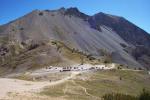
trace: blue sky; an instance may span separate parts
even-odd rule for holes
[[[76,7],[81,11],[87,14],[92,15],[99,12],[102,12],[115,15],[122,16],[124,17],[133,23],[140,27],[146,31],[150,33],[150,0],[0,0],[0,25],[4,24],[8,22],[18,18],[32,11],[33,10],[38,9],[42,10],[49,9],[57,9],[61,7],[66,7],[64,8],[72,7]]]

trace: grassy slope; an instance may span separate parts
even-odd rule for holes
[[[113,70],[115,71],[104,71],[96,73],[95,73],[91,76],[91,80],[85,81],[87,82],[82,81],[78,80],[80,81],[77,80],[77,82],[83,86],[85,86],[87,88],[92,88],[88,90],[91,94],[93,93],[97,96],[102,95],[109,92],[118,92],[127,94],[136,95],[143,89],[141,88],[145,88],[149,90],[150,90],[150,85],[149,87],[150,81],[150,75],[149,77],[146,73],[142,72],[125,71],[117,71]],[[120,81],[120,77],[122,78]]]
[[[149,87],[150,81],[150,76],[145,72],[125,71],[117,70],[114,70],[110,71],[104,71],[92,73],[86,73],[79,75],[76,79],[72,80],[69,80],[68,82],[61,84],[57,86],[49,87],[45,88],[41,93],[42,95],[44,94],[49,96],[56,97],[65,96],[65,98],[74,100],[78,99],[79,100],[87,100],[96,99],[100,99],[100,97],[107,93],[115,92],[133,95],[139,95],[143,88],[145,88],[148,90],[150,90],[150,85]],[[121,81],[120,79],[121,76]],[[86,90],[87,92],[84,91]]]
[[[66,46],[65,44],[59,41],[56,41],[54,40],[55,43],[52,43],[52,41],[48,41],[44,44],[39,44],[39,46],[33,49],[29,50],[27,50],[27,45],[25,49],[21,49],[19,44],[14,45],[10,55],[6,57],[4,57],[5,59],[3,63],[0,63],[0,67],[8,68],[11,71],[7,72],[10,73],[17,70],[21,69],[21,71],[32,70],[38,69],[45,66],[67,66],[71,65],[75,63],[81,64],[82,62],[85,63],[98,64],[103,63],[97,59],[93,60],[89,60],[91,59],[87,58],[87,54],[86,54],[81,51],[78,50],[74,51],[72,50],[76,48]],[[18,54],[14,53],[16,52],[20,53]],[[0,72],[0,74],[4,74],[4,73]],[[40,55],[43,54],[45,55]]]

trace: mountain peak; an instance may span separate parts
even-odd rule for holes
[[[102,12],[98,13],[89,18],[89,22],[92,26],[93,28],[97,29],[97,27],[101,26],[99,25],[104,25],[108,27],[110,27],[120,36],[126,41],[131,44],[138,45],[150,46],[150,38],[148,33],[147,33],[143,30],[129,21],[123,17],[118,16],[114,15],[107,14]]]
[[[82,18],[83,19],[87,19],[89,16],[79,11],[78,8],[74,7],[73,7],[66,9],[65,14],[67,15],[71,15]]]
[[[67,10],[63,7],[62,7],[58,10],[63,11]]]
[[[79,13],[80,12],[77,7],[73,7],[69,8],[66,10],[74,12],[75,13]]]
[[[121,19],[125,19],[123,17],[114,15],[109,14],[101,12],[98,13],[93,16],[104,17],[108,17],[117,21],[117,20]]]

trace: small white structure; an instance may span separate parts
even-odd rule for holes
[[[110,64],[106,66],[107,65],[93,65],[89,64],[79,65],[80,64],[76,65],[78,64],[75,65],[63,67],[51,66],[46,66],[46,67],[35,71],[34,74],[38,75],[41,74],[56,73],[57,72],[72,71],[85,71],[100,70],[107,70],[115,68],[115,64],[113,63],[114,64]],[[149,73],[150,75],[150,70]]]

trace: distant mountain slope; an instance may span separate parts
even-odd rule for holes
[[[89,18],[89,20],[88,20],[92,28],[93,27],[95,29],[99,30],[99,26],[100,26],[104,25],[109,27],[113,29],[113,31],[114,31],[124,40],[129,44],[132,45],[132,51],[130,53],[136,60],[143,64],[143,66],[147,67],[148,68],[150,64],[149,65],[150,59],[149,60],[150,56],[150,34],[149,34],[143,30],[127,20],[125,18],[116,16],[103,13],[100,13],[96,14]],[[126,50],[129,51],[131,50]]]
[[[105,25],[113,29],[120,36],[127,42],[134,45],[143,45],[148,47],[149,46],[150,48],[150,35],[146,32],[140,28],[136,26],[122,17],[120,17],[112,15],[102,13],[98,13],[98,14],[93,15],[95,16],[90,17],[89,22],[90,24],[91,22],[91,26],[92,24],[94,28],[95,27],[99,25],[99,26],[101,25]]]
[[[88,16],[81,12],[76,8],[72,8],[68,9],[60,8],[62,9],[52,11],[48,10],[42,11],[38,10],[34,10],[34,11],[16,20],[4,25],[0,27],[0,40],[1,40],[0,44],[1,62],[1,66],[6,66],[8,67],[13,65],[18,67],[23,66],[22,68],[26,68],[27,65],[29,70],[32,65],[30,60],[33,59],[34,65],[38,66],[40,59],[42,60],[41,66],[47,65],[51,65],[53,63],[50,63],[52,59],[56,58],[58,59],[52,62],[58,64],[58,61],[63,62],[70,63],[74,62],[75,63],[80,63],[75,61],[79,56],[86,54],[87,58],[92,57],[97,60],[103,58],[103,56],[109,55],[109,58],[112,58],[112,61],[118,63],[127,65],[133,67],[142,67],[143,62],[139,63],[132,54],[133,47],[135,47],[135,42],[139,41],[148,35],[145,33],[137,33],[143,36],[141,38],[134,40],[135,36],[135,33],[131,34],[131,41],[126,40],[125,36],[129,39],[130,35],[128,31],[134,29],[121,29],[124,27],[119,28],[128,33],[123,36],[114,29],[115,28],[108,24],[112,24],[113,20],[117,21],[121,19],[120,18],[110,17],[110,20],[106,15],[106,20],[102,21],[101,15]],[[53,46],[51,41],[55,41],[62,42],[63,46]],[[26,55],[24,59],[20,63],[15,60],[22,56],[22,55]],[[78,55],[74,55],[75,59],[70,59],[70,56],[73,55],[74,51],[77,51]],[[149,37],[147,37],[142,43],[149,41]],[[7,64],[8,58],[10,59],[10,65]],[[70,52],[65,49],[61,50],[62,47],[67,49],[72,51]],[[149,43],[143,45],[149,47]],[[127,23],[124,20],[123,23]],[[104,23],[109,23],[107,24]],[[117,27],[118,23],[116,26]],[[42,49],[43,46],[43,51]]]

